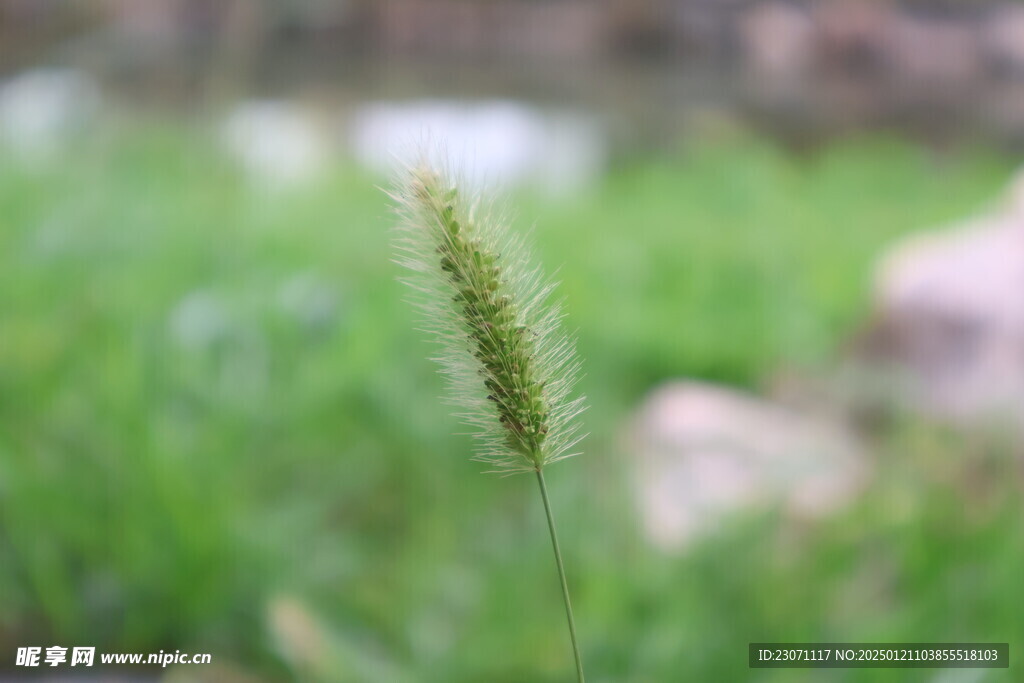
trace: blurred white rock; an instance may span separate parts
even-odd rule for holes
[[[733,389],[694,381],[675,381],[656,389],[644,402],[629,431],[629,447],[633,453],[637,494],[645,533],[651,542],[665,550],[678,550],[715,529],[739,511],[779,506],[798,518],[818,518],[839,509],[857,496],[869,471],[855,437],[839,423],[823,415],[810,416]]]
[[[351,120],[349,136],[354,155],[360,163],[387,176],[402,166],[416,163],[425,155],[427,160],[450,170],[466,184],[474,188],[530,184],[554,193],[570,191],[585,185],[601,172],[606,154],[603,129],[595,118],[572,112],[547,112],[513,101],[492,101],[473,103],[439,100],[424,100],[402,103],[380,102],[359,107]]]
[[[101,101],[99,87],[93,79],[82,72],[73,69],[41,68],[24,72],[0,85],[0,142],[21,160],[28,163],[48,162],[59,158],[61,151],[78,136],[86,132],[89,124],[95,120]]]
[[[959,423],[1006,422],[1024,429],[1024,172],[1013,183],[1003,202],[986,214],[950,228],[905,238],[884,254],[877,267],[874,286],[875,317],[865,347],[868,362],[897,369],[901,378],[896,397],[917,412]]]
[[[270,100],[241,102],[227,115],[222,125],[221,138],[226,149],[259,187],[272,189],[295,187],[315,180],[326,170],[331,148],[329,137],[315,115],[298,104]]]

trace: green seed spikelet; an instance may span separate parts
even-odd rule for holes
[[[583,397],[569,398],[579,370],[574,343],[562,330],[559,306],[548,301],[554,285],[529,263],[525,245],[507,230],[507,221],[479,201],[467,201],[445,175],[422,166],[409,170],[401,186],[392,193],[400,218],[396,242],[399,263],[414,272],[406,281],[418,294],[416,302],[423,312],[427,330],[444,350],[436,357],[449,381],[451,399],[466,410],[459,416],[475,427],[478,446],[476,458],[503,473],[533,472],[573,454],[568,451],[580,440],[578,420],[573,419],[584,409]]]

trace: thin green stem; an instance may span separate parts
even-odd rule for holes
[[[544,477],[542,471],[538,469],[536,473],[543,501],[557,566],[560,580],[576,667],[578,682],[584,683],[584,674],[581,655],[578,644],[573,614],[563,561],[557,536],[555,524],[550,504]]]

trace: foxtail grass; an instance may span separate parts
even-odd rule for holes
[[[457,415],[473,428],[476,446],[474,459],[489,465],[488,471],[504,474],[533,473],[538,481],[562,590],[578,680],[582,683],[584,676],[564,566],[543,471],[549,465],[576,454],[573,449],[581,438],[578,416],[584,409],[583,396],[572,396],[580,368],[573,339],[564,332],[559,303],[551,301],[555,285],[532,261],[522,238],[510,231],[508,217],[486,199],[464,197],[450,176],[423,164],[408,170],[392,193],[399,218],[396,240],[397,262],[412,273],[403,280],[413,288],[425,330],[440,347],[435,357],[448,381],[448,399],[462,409]]]

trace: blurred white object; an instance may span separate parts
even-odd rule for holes
[[[62,149],[77,135],[81,135],[95,118],[100,104],[99,87],[89,76],[72,69],[38,69],[25,72],[0,85],[0,142],[25,162],[50,161],[58,157]]]
[[[917,411],[962,423],[1006,419],[1024,429],[1024,173],[1014,181],[1006,201],[990,213],[955,228],[909,237],[886,253],[878,266],[875,281],[876,322],[871,334],[869,355],[895,365],[905,373],[904,396]]]
[[[373,103],[360,108],[353,118],[350,131],[352,149],[359,162],[382,174],[391,174],[400,166],[416,163],[425,153],[427,161],[449,169],[466,184],[478,189],[484,186],[504,186],[529,183],[556,193],[575,189],[586,184],[601,171],[605,156],[604,133],[594,118],[572,113],[543,113],[534,108],[512,101],[493,101],[472,104],[435,100],[403,103]]]
[[[330,146],[328,138],[314,116],[298,105],[279,101],[252,101],[239,104],[229,113],[222,127],[222,140],[230,154],[239,162],[254,182],[264,187],[290,187],[310,182],[320,176],[326,168]]]
[[[798,517],[820,518],[851,501],[860,490],[868,470],[853,435],[826,417],[814,418],[732,389],[693,381],[676,381],[658,388],[644,402],[631,429],[631,447],[635,456],[637,492],[646,536],[664,550],[677,550],[719,526],[728,516],[744,509],[780,505]]]

